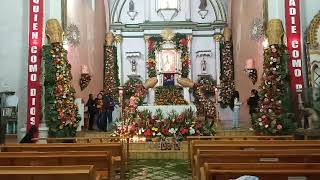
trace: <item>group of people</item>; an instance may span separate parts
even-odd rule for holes
[[[232,104],[231,102],[230,107],[233,111],[232,124],[232,128],[234,129],[239,128],[240,110],[240,105],[241,105],[239,93],[238,91],[234,91],[232,99],[233,99]],[[249,114],[251,115],[251,119],[254,113],[257,113],[258,109],[258,105],[259,99],[258,91],[256,89],[252,89],[251,92],[251,94],[248,100],[247,99],[247,104],[249,107]]]
[[[112,125],[112,113],[114,110],[116,104],[111,95],[105,94],[102,90],[97,96],[94,100],[94,98],[93,94],[90,94],[87,102],[86,105],[88,107],[89,121],[89,130],[93,130],[93,126],[95,122],[96,124],[98,129],[102,131],[107,131],[111,129]]]

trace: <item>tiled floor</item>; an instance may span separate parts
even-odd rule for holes
[[[130,180],[191,180],[191,172],[189,171],[187,162],[183,160],[131,160],[129,166],[129,171],[127,175],[127,179]]]

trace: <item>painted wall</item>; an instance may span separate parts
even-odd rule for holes
[[[68,0],[67,16],[67,20],[68,24],[74,24],[78,26],[80,31],[80,47],[75,47],[69,46],[68,51],[68,59],[72,67],[72,72],[73,78],[72,82],[73,86],[76,90],[76,98],[82,98],[86,101],[90,93],[96,94],[103,89],[103,58],[104,51],[103,47],[104,43],[106,28],[105,9],[104,2],[99,0]],[[81,66],[87,65],[92,76],[92,79],[88,87],[83,91],[81,91],[79,83],[81,74]]]
[[[232,26],[233,38],[234,50],[235,72],[235,76],[236,88],[240,94],[240,99],[242,103],[241,109],[240,116],[241,123],[250,123],[249,112],[246,102],[250,95],[250,91],[254,88],[257,89],[260,82],[261,75],[263,70],[263,52],[262,41],[258,42],[250,39],[250,29],[252,21],[256,18],[262,18],[263,14],[263,0],[237,0],[232,2]],[[258,71],[258,81],[254,87],[251,82],[244,72],[245,63],[248,58],[253,58],[255,61],[256,68]]]

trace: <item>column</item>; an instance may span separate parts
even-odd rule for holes
[[[186,21],[190,21],[191,19],[191,0],[187,0],[185,1],[186,5],[185,3],[186,11],[186,16],[185,14],[186,18],[185,16],[186,20]]]
[[[222,36],[221,34],[216,34],[215,36],[214,34],[215,48],[215,68],[216,68],[215,72],[213,76],[216,78],[218,88],[220,85],[220,72],[221,74],[220,70],[221,66],[220,68],[220,43]]]
[[[121,87],[124,83],[123,71],[122,54],[122,43],[123,39],[121,35],[120,36],[119,34],[115,36],[115,45],[117,49],[117,61],[119,69],[119,73],[120,85]]]
[[[147,101],[148,105],[154,105],[155,97],[155,93],[154,89],[150,88],[148,90],[148,96]],[[147,62],[148,59],[148,41],[150,37],[149,36],[145,36],[144,38],[145,42],[145,52],[146,56],[145,58]],[[146,72],[145,79],[149,79],[148,72],[147,70]],[[159,85],[159,81],[158,79],[158,83]]]
[[[151,3],[150,5],[150,0],[145,0],[145,4],[144,2],[145,6],[144,8],[145,10],[145,21],[150,21],[151,13],[150,8],[151,10],[151,5],[150,7]]]
[[[184,98],[189,104],[191,101],[190,91],[188,90],[191,88],[183,88]],[[191,46],[192,48],[192,38],[193,38],[191,34],[187,36],[188,42],[188,48],[190,60],[191,62],[191,56],[192,52],[190,51],[192,51]],[[189,67],[189,73],[188,78],[192,80],[192,69],[190,65]]]

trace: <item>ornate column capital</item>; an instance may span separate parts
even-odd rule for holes
[[[187,35],[187,38],[189,42],[192,42],[193,36],[191,35]]]
[[[115,43],[120,44],[122,43],[123,39],[124,38],[120,35],[116,35],[115,38]]]
[[[216,42],[220,42],[223,36],[220,34],[215,34],[213,37],[213,38]]]
[[[147,43],[150,38],[150,36],[144,36],[144,39],[146,43]]]

